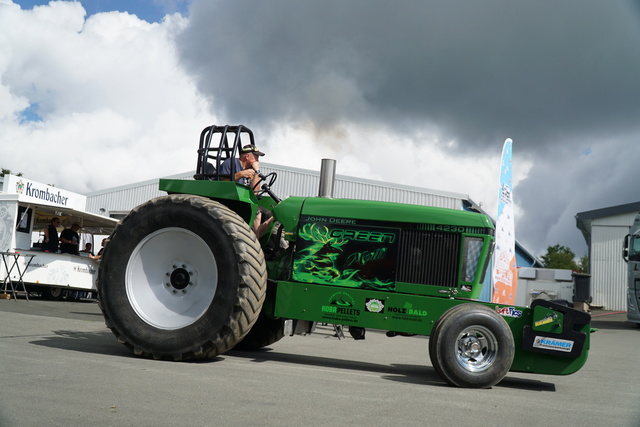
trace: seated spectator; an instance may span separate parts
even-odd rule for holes
[[[80,238],[78,232],[80,228],[79,224],[73,223],[71,227],[62,231],[60,235],[60,252],[65,253],[79,255],[79,242]]]
[[[108,241],[108,238],[104,238],[101,244],[102,246],[98,253],[95,256],[91,255],[89,257],[96,260],[100,260],[102,256],[106,245]]]
[[[81,251],[79,252],[82,254],[88,254],[88,256],[92,256],[94,255],[92,249],[92,244],[88,242],[88,243],[85,244],[85,248]]]

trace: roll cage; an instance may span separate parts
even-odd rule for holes
[[[249,144],[255,146],[253,131],[242,125],[229,125],[221,126],[213,125],[205,128],[201,131],[198,153],[196,172],[194,176],[194,180],[213,180],[217,181],[223,178],[231,179],[237,171],[235,159],[239,157],[239,151],[241,147]],[[220,167],[226,159],[231,159],[231,175],[224,175],[219,173]]]

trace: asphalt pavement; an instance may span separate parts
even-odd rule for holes
[[[124,346],[120,344],[106,327],[97,304],[89,300],[74,302],[18,299],[0,301],[0,352],[2,356],[0,380],[0,426],[220,426],[452,426],[479,425],[640,427],[640,327],[626,322],[624,313],[594,312],[592,326],[599,329],[592,337],[590,355],[585,367],[573,375],[561,376],[509,373],[502,382],[490,389],[476,390],[449,387],[434,371],[428,357],[428,339],[424,337],[387,337],[381,332],[368,330],[366,340],[338,339],[328,326],[309,336],[286,337],[268,348],[254,352],[231,352],[210,361],[186,363],[148,360],[136,357]]]

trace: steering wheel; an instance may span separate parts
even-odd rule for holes
[[[256,195],[257,199],[261,197],[271,189],[277,178],[276,172],[271,172],[265,176],[261,174],[259,175],[260,179],[253,187],[252,190],[256,190],[257,188],[262,187],[262,188]]]

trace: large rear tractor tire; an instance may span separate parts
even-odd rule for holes
[[[121,343],[128,347],[137,355],[150,358],[183,361],[211,358],[230,350],[248,333],[258,317],[265,298],[267,275],[263,252],[252,230],[236,213],[219,203],[203,197],[187,195],[170,195],[154,199],[136,208],[118,225],[105,249],[100,267],[98,282],[100,304],[106,323]]]
[[[509,370],[512,364],[515,352],[514,340],[510,327],[502,317],[488,307],[480,304],[466,303],[451,308],[440,317],[435,325],[429,338],[429,353],[433,367],[446,382],[454,386],[470,388],[489,388],[501,381]]]
[[[252,329],[233,349],[241,351],[254,351],[270,345],[278,341],[284,337],[284,319],[280,318],[272,319],[261,313]]]

